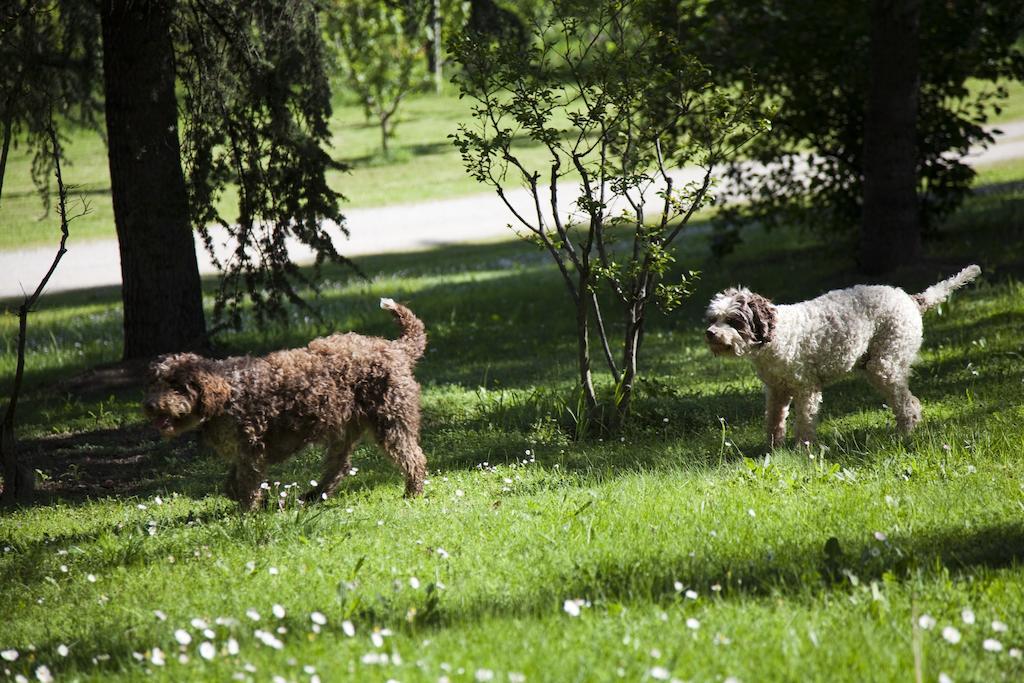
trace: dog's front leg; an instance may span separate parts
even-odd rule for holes
[[[239,503],[240,507],[245,511],[259,509],[264,495],[264,491],[261,485],[266,479],[263,469],[259,466],[259,462],[254,461],[240,460],[232,466],[225,484],[225,491],[228,496]]]
[[[790,405],[793,398],[792,393],[780,388],[765,385],[766,405],[766,428],[769,448],[774,449],[784,446],[786,430],[786,421]]]
[[[818,413],[822,399],[821,389],[815,386],[802,389],[795,394],[794,403],[796,423],[795,428],[797,444],[802,445],[813,443],[816,437],[816,426]]]

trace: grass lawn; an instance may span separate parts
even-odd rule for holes
[[[333,157],[350,165],[348,172],[332,171],[327,175],[331,186],[347,197],[343,207],[368,207],[453,197],[488,191],[466,174],[458,153],[446,136],[455,132],[460,121],[469,121],[470,101],[458,98],[451,85],[444,95],[422,94],[409,97],[402,107],[390,158],[381,156],[378,126],[367,122],[360,106],[338,97],[331,125]],[[65,181],[76,186],[77,194],[87,202],[90,212],[73,223],[74,241],[114,237],[106,147],[98,135],[89,131],[70,132],[66,149]],[[0,218],[5,230],[0,231],[0,250],[58,242],[56,217],[46,216],[30,177],[31,157],[21,148],[13,149],[4,182]],[[1012,81],[1007,85],[1010,95],[1001,114],[993,116],[993,122],[1024,119],[1024,85]],[[236,197],[229,191],[220,202],[225,217],[234,218]],[[538,145],[523,152],[524,161],[543,160],[543,150]],[[991,88],[990,83],[974,82],[972,88]]]
[[[679,263],[705,271],[698,290],[679,312],[652,320],[634,421],[620,438],[573,440],[573,324],[557,275],[540,253],[523,243],[471,246],[362,260],[370,282],[331,272],[322,302],[329,327],[296,317],[287,328],[223,336],[224,350],[243,353],[295,345],[335,328],[392,336],[395,325],[376,305],[383,294],[407,301],[427,323],[431,348],[417,371],[424,388],[423,444],[431,466],[425,497],[404,501],[401,478],[370,445],[356,452],[357,471],[326,504],[302,510],[292,502],[306,480],[319,475],[318,452],[291,461],[274,471],[280,509],[242,516],[218,491],[226,466],[187,439],[161,443],[139,422],[139,388],[66,383],[76,373],[119,356],[118,292],[103,290],[46,296],[32,319],[27,394],[19,412],[21,437],[31,463],[47,476],[40,505],[0,515],[0,672],[32,678],[43,665],[60,680],[372,680],[421,681],[898,680],[1011,681],[1024,677],[1024,408],[1019,404],[1024,384],[1024,197],[1019,164],[983,175],[988,189],[970,202],[931,246],[928,265],[900,277],[915,291],[971,261],[982,263],[986,278],[926,317],[924,349],[912,385],[924,406],[926,420],[910,439],[896,436],[892,416],[863,380],[846,381],[826,391],[819,445],[811,452],[787,449],[765,456],[760,387],[748,364],[712,358],[702,345],[701,311],[710,294],[739,281],[785,302],[860,280],[849,267],[847,242],[785,233],[753,234],[737,253],[721,263],[708,261],[702,237],[687,242]],[[0,320],[0,374],[6,387],[13,370],[13,317]]]

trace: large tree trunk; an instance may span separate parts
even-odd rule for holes
[[[102,0],[101,9],[107,132],[109,141],[109,161],[114,214],[121,255],[125,358],[142,358],[206,345],[206,334],[194,240],[190,226],[178,135],[174,56],[171,34],[173,0]]]
[[[863,270],[870,273],[881,273],[919,260],[922,249],[920,220],[917,193],[918,184],[916,142],[920,72],[919,63],[919,28],[920,0],[873,0],[871,9],[870,84],[866,109],[864,137],[864,186],[860,264]]]

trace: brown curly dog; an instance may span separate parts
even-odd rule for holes
[[[426,350],[426,335],[423,323],[407,308],[389,299],[381,299],[381,307],[392,312],[401,327],[401,336],[395,341],[349,333],[314,339],[304,348],[278,351],[256,359],[248,356],[214,360],[187,353],[165,356],[150,365],[151,382],[143,404],[146,415],[167,439],[198,428],[205,443],[233,463],[226,485],[227,494],[249,510],[261,505],[268,464],[283,461],[310,444],[322,444],[326,450],[323,474],[318,484],[302,497],[309,502],[327,499],[351,468],[351,454],[362,436],[369,431],[405,477],[405,496],[421,495],[427,464],[419,443],[420,415],[420,388],[413,375],[413,366]]]

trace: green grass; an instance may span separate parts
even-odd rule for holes
[[[120,317],[115,289],[46,296],[32,319],[27,392],[18,415],[29,461],[47,476],[42,504],[0,517],[0,650],[17,649],[17,662],[0,661],[0,670],[30,676],[44,664],[62,680],[228,680],[234,673],[256,680],[312,680],[302,667],[313,666],[322,680],[474,681],[526,681],[701,680],[893,681],[949,675],[955,681],[1019,680],[1023,673],[1024,617],[1024,407],[1023,191],[1017,164],[984,173],[993,189],[971,201],[930,248],[929,266],[900,275],[907,288],[919,289],[967,261],[981,262],[987,278],[927,317],[924,349],[912,386],[924,405],[926,420],[910,439],[896,436],[891,415],[864,381],[849,380],[826,391],[819,446],[810,453],[785,449],[764,457],[761,388],[747,364],[711,358],[701,343],[700,311],[712,291],[738,280],[785,302],[856,281],[844,242],[783,233],[752,234],[737,254],[720,263],[705,260],[703,237],[687,241],[679,263],[705,270],[697,291],[678,313],[652,320],[634,421],[619,438],[573,440],[573,328],[557,275],[536,250],[516,242],[365,259],[369,283],[331,271],[322,302],[330,326],[295,318],[287,328],[223,336],[226,351],[254,353],[297,344],[336,328],[391,336],[394,324],[375,305],[382,294],[408,301],[429,325],[430,350],[416,371],[424,387],[423,444],[431,465],[424,498],[403,501],[401,479],[372,446],[356,452],[357,471],[325,505],[296,509],[292,487],[281,509],[243,516],[218,492],[225,465],[187,439],[160,443],[140,425],[137,387],[71,391],[63,381],[88,367],[117,358]],[[309,453],[273,471],[281,486],[318,476],[318,453]],[[5,386],[14,370],[10,341],[0,363]],[[2,339],[13,339],[14,320],[0,321]],[[955,626],[963,639],[951,645],[941,632]],[[281,640],[282,650],[260,640],[257,629]],[[199,644],[213,643],[213,659],[203,659]],[[174,636],[180,628],[193,639],[183,647]],[[566,612],[566,601],[579,601],[579,617]],[[153,664],[154,647],[166,654],[163,667]],[[989,638],[1000,641],[1000,653],[984,649]],[[317,633],[312,613],[327,617]]]
[[[390,157],[381,156],[378,127],[365,119],[361,106],[338,97],[331,123],[333,158],[351,165],[348,172],[329,171],[328,183],[346,197],[343,209],[432,200],[487,192],[465,172],[459,155],[447,136],[455,132],[460,121],[469,121],[470,101],[458,98],[450,87],[444,95],[412,95],[402,106]],[[76,186],[73,209],[80,209],[84,199],[90,211],[72,223],[73,241],[114,237],[114,228],[106,148],[97,134],[85,131],[68,131],[64,180]],[[13,150],[4,182],[1,219],[5,229],[0,232],[0,249],[54,244],[60,239],[55,215],[46,216],[30,177],[31,156],[22,148]],[[1008,82],[1010,96],[1003,111],[991,119],[995,122],[1024,119],[1024,84]],[[228,219],[234,218],[234,194],[229,191],[221,199],[221,210]],[[522,158],[528,163],[544,161],[541,147],[526,147]],[[973,88],[992,87],[984,82],[975,82]]]
[[[995,123],[1011,121],[1018,121],[1024,118],[1024,83],[1013,80],[1008,81],[1000,81],[1000,85],[1004,86],[1008,92],[1008,96],[999,112],[991,115],[990,122]],[[968,84],[970,90],[992,90],[994,85],[990,82],[971,79]]]

